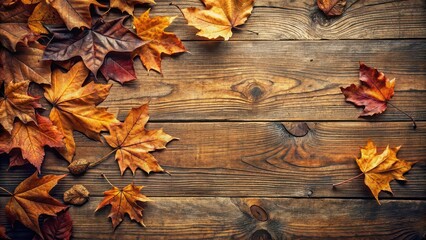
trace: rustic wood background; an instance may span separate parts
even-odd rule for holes
[[[122,177],[113,157],[80,177],[67,176],[51,193],[60,199],[63,192],[76,183],[84,184],[91,193],[91,200],[83,207],[71,207],[75,239],[235,239],[337,238],[425,239],[426,233],[426,0],[349,0],[344,16],[328,19],[320,12],[314,0],[256,0],[252,15],[242,28],[257,31],[259,35],[236,30],[230,42],[208,41],[195,36],[196,30],[186,25],[180,16],[168,30],[176,32],[191,53],[163,58],[163,76],[154,72],[148,74],[139,61],[135,58],[138,80],[125,86],[115,83],[108,98],[102,105],[107,106],[123,121],[130,109],[150,100],[150,128],[161,128],[181,140],[169,143],[168,149],[154,153],[162,166],[173,174],[144,174],[139,170],[134,177],[129,170]],[[381,147],[403,145],[399,155],[401,159],[419,161],[406,176],[410,180],[404,184],[391,182],[395,195],[380,193],[382,206],[378,205],[361,178],[332,190],[332,184],[356,175],[360,172],[354,160],[368,138]],[[357,117],[361,109],[345,102],[339,87],[357,83],[359,61],[378,68],[397,81],[393,103],[417,119],[418,127],[415,131],[406,117],[391,107],[382,115],[365,119]],[[109,208],[93,213],[104,192],[110,187],[100,174],[104,172],[115,185],[122,187],[132,182],[146,186],[142,192],[156,201],[147,204],[144,213],[145,229],[127,217],[114,233],[108,218]],[[77,157],[94,161],[110,151],[109,147],[99,142],[95,142],[76,132]],[[34,170],[30,167],[7,170],[8,162],[3,155],[0,164],[0,183],[11,191]],[[43,167],[43,174],[67,174],[67,163],[50,149]],[[158,0],[152,11],[152,15],[180,15],[179,11],[165,0]],[[31,239],[32,234],[18,223],[10,236],[16,239]],[[181,0],[176,2],[180,7],[202,6],[198,0]],[[3,209],[8,200],[7,194],[0,192],[0,205]],[[6,223],[4,211],[0,211],[0,224],[5,224],[10,232],[11,226]],[[305,121],[310,130],[305,134],[297,130]],[[146,9],[139,7],[134,14],[138,16]]]

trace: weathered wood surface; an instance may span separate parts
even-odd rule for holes
[[[230,41],[241,40],[293,40],[316,39],[381,39],[426,38],[426,2],[422,0],[348,0],[347,9],[342,16],[335,18],[328,18],[316,7],[316,0],[256,0],[253,12],[246,24],[240,27],[260,33],[258,35],[245,31],[236,31]],[[169,5],[170,0],[158,0],[156,5],[152,5],[152,15],[179,16],[168,30],[176,32],[178,36],[184,40],[206,40],[195,35],[196,29],[186,25],[186,21],[181,15],[178,9]],[[197,0],[179,0],[173,2],[183,8],[193,6],[203,8],[201,1]],[[137,8],[134,16],[139,16],[148,8]]]
[[[388,40],[378,41],[368,40],[366,41],[341,41],[225,42],[185,42],[192,54],[183,54],[175,58],[166,58],[163,62],[163,76],[154,72],[148,74],[140,63],[139,59],[135,59],[139,79],[123,87],[116,82],[103,106],[110,106],[110,111],[118,113],[122,119],[131,107],[135,107],[150,99],[151,119],[164,121],[187,120],[195,121],[206,120],[284,121],[288,120],[305,121],[343,120],[352,121],[366,121],[358,116],[362,110],[345,101],[339,87],[346,87],[353,83],[358,84],[359,60],[376,67],[390,78],[396,78],[396,93],[391,102],[419,120],[426,119],[426,53],[426,40]],[[390,106],[384,114],[367,119],[373,121],[408,121],[407,117]]]
[[[426,202],[413,200],[403,201],[390,201],[384,200],[380,207],[375,201],[347,199],[307,199],[265,198],[261,199],[247,198],[153,198],[154,202],[147,203],[144,213],[146,229],[126,218],[114,233],[109,219],[107,219],[109,207],[94,214],[97,204],[101,201],[101,197],[92,197],[88,203],[82,207],[74,207],[70,209],[74,224],[74,239],[225,239],[309,239],[313,238],[330,239],[356,238],[363,239],[369,238],[392,239],[421,239],[425,236],[426,222],[423,217],[426,210]],[[30,238],[31,234],[24,230],[18,224],[17,231],[11,236],[17,239]],[[6,204],[8,198],[0,197],[0,205]],[[0,219],[4,219],[4,213],[0,211]],[[5,220],[0,220],[1,225]]]
[[[331,188],[332,184],[360,174],[354,158],[359,156],[359,147],[366,144],[367,139],[373,139],[382,152],[388,143],[393,147],[403,145],[398,155],[402,160],[419,161],[406,176],[409,181],[404,184],[392,183],[396,198],[408,198],[426,199],[426,122],[418,122],[418,130],[412,130],[410,123],[405,122],[395,123],[366,123],[332,122],[308,123],[309,131],[304,137],[294,137],[284,127],[290,128],[290,123],[269,122],[249,123],[223,123],[150,123],[149,128],[164,128],[166,132],[181,139],[169,144],[166,150],[154,153],[162,166],[173,174],[152,174],[148,176],[140,171],[133,178],[130,170],[122,177],[113,156],[81,177],[68,177],[63,180],[60,188],[62,192],[77,183],[85,184],[93,195],[99,196],[110,186],[100,175],[104,172],[110,180],[122,185],[132,182],[148,186],[145,191],[148,196],[179,196],[183,197],[194,196],[232,196],[301,197],[319,197],[372,198],[371,194],[361,178],[335,189]],[[76,159],[84,158],[90,161],[99,159],[111,150],[108,146],[90,140],[78,133],[76,140],[77,148]],[[1,169],[0,182],[4,182],[3,186],[13,190],[16,185],[32,173],[27,169],[13,169],[6,173],[7,161],[1,161]],[[59,159],[55,154],[48,154],[43,170],[43,174],[52,174],[67,173],[67,162]],[[382,198],[393,197],[388,194],[382,193]]]

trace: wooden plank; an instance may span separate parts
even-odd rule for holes
[[[406,176],[408,180],[404,185],[393,181],[391,186],[397,198],[411,199],[426,199],[426,151],[424,147],[426,142],[426,122],[420,122],[417,130],[412,130],[410,123],[377,123],[325,122],[309,123],[309,131],[304,137],[294,137],[285,129],[289,127],[290,123],[265,122],[258,123],[150,123],[148,129],[163,128],[168,133],[181,139],[171,142],[166,150],[154,153],[162,166],[173,174],[152,174],[148,176],[139,170],[133,178],[129,170],[122,177],[113,156],[81,177],[69,176],[62,181],[59,188],[61,192],[78,183],[85,185],[94,196],[101,196],[110,185],[101,177],[101,173],[105,173],[111,181],[121,186],[128,184],[132,181],[147,186],[145,192],[150,196],[180,196],[184,197],[195,196],[213,196],[248,197],[254,196],[277,197],[318,197],[373,198],[361,177],[334,190],[331,185],[357,175],[361,172],[355,162],[355,157],[359,156],[359,146],[365,146],[367,139],[373,140],[382,152],[388,143],[393,147],[402,145],[398,158],[411,161],[419,161]],[[77,147],[76,159],[84,158],[90,161],[98,160],[112,149],[99,142],[91,141],[80,134],[75,134]],[[7,160],[1,160],[0,165],[0,181],[3,187],[13,190],[23,179],[31,174],[34,170],[22,168],[7,171]],[[42,169],[42,174],[58,174],[67,173],[67,163],[50,152]],[[380,198],[392,198],[390,194],[382,193]]]
[[[314,0],[256,0],[254,9],[250,18],[242,28],[260,33],[258,35],[245,31],[235,31],[231,40],[282,40],[331,39],[379,39],[426,38],[426,4],[424,0],[412,0],[408,1],[394,0],[372,0],[364,1],[348,0],[347,9],[341,17],[327,18],[318,8]],[[168,30],[174,32],[183,40],[206,40],[195,35],[197,31],[194,27],[187,26],[186,21],[175,7],[169,5],[170,1],[159,1],[152,8],[152,15],[171,16],[179,16]],[[203,8],[200,0],[180,0],[174,2],[183,8],[193,6]],[[138,16],[147,9],[139,7],[135,12],[135,16]]]
[[[381,206],[372,200],[334,199],[294,199],[276,198],[272,199],[220,198],[153,198],[154,202],[148,203],[144,211],[144,221],[147,227],[145,228],[129,220],[128,215],[114,233],[111,224],[107,218],[109,207],[94,214],[97,204],[101,201],[101,197],[93,197],[84,207],[71,207],[70,211],[74,222],[74,239],[81,239],[171,239],[308,239],[313,238],[330,239],[355,238],[368,239],[420,239],[424,237],[426,226],[426,202],[413,200],[405,201],[383,201]],[[28,239],[32,234],[19,225],[11,235],[15,239]],[[5,222],[4,211],[0,211],[0,224]],[[0,203],[3,207],[7,201],[7,197],[0,197]]]
[[[329,120],[366,121],[357,117],[362,110],[345,101],[339,87],[346,87],[353,83],[358,84],[358,62],[363,61],[368,65],[377,67],[389,77],[397,79],[396,90],[392,103],[419,120],[426,120],[426,40],[368,41],[251,42],[186,42],[191,54],[182,54],[176,58],[167,58],[163,61],[164,77],[154,72],[149,75],[136,58],[137,75],[139,79],[123,87],[116,83],[109,96],[103,105],[110,107],[111,112],[117,112],[121,119],[125,117],[131,107],[135,107],[151,98],[151,120],[157,121],[178,120],[228,120],[319,121]],[[406,116],[390,107],[385,113],[368,119],[374,121],[405,121],[409,120]]]

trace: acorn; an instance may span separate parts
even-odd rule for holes
[[[86,159],[79,159],[74,161],[73,161],[68,167],[69,172],[73,175],[80,175],[86,172],[90,165],[90,161],[89,163]]]

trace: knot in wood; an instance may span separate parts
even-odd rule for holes
[[[241,82],[231,87],[232,91],[238,92],[239,93],[246,99],[250,100],[252,102],[257,102],[265,98],[266,95],[270,92],[272,88],[273,82],[269,81],[250,80],[246,80],[246,81]]]
[[[270,233],[264,229],[260,229],[260,230],[255,231],[250,238],[250,240],[272,240],[272,237]]]
[[[269,218],[267,212],[261,207],[257,205],[252,205],[250,208],[251,213],[255,219],[256,219],[263,222],[268,220]]]
[[[286,123],[282,123],[287,132],[293,136],[297,137],[301,137],[306,136],[310,129],[306,122],[287,122]]]
[[[328,17],[318,8],[317,8],[311,13],[310,17],[313,25],[317,25],[316,24],[321,26],[326,27],[332,24],[333,23],[333,19]]]

